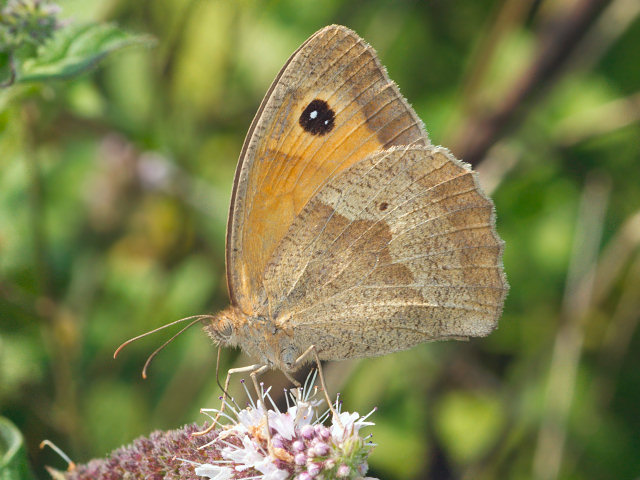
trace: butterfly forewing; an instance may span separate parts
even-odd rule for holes
[[[275,249],[298,215],[322,186],[342,171],[373,153],[395,145],[428,145],[429,141],[419,118],[403,98],[380,64],[374,51],[352,31],[342,26],[330,26],[316,33],[291,57],[268,92],[246,140],[237,171],[227,235],[227,263],[228,281],[232,302],[242,308],[245,313],[252,314],[263,305],[264,297],[262,284],[266,266]]]
[[[324,359],[338,359],[377,355],[408,348],[418,343],[431,340],[486,335],[494,328],[501,313],[507,286],[502,267],[502,243],[495,231],[493,204],[480,190],[470,168],[439,147],[398,147],[371,155],[328,181],[299,214],[278,246],[265,272],[265,284],[271,315],[285,328],[290,328],[301,347],[315,343]]]

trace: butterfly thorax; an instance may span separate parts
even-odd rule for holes
[[[219,345],[234,347],[239,347],[251,356],[258,359],[261,363],[275,367],[283,371],[294,371],[293,364],[300,354],[299,348],[293,342],[293,334],[275,323],[269,316],[252,316],[245,314],[239,307],[231,306],[209,319],[204,328],[205,332]]]

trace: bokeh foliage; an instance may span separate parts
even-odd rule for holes
[[[505,265],[511,288],[499,329],[486,339],[425,345],[387,357],[326,365],[332,391],[341,391],[346,408],[363,412],[378,406],[370,474],[379,478],[570,479],[636,478],[640,473],[640,338],[637,327],[640,311],[640,61],[640,8],[634,0],[370,1],[143,0],[61,0],[62,17],[74,22],[110,22],[157,39],[155,47],[127,50],[111,58],[97,70],[69,81],[19,83],[0,91],[0,413],[13,421],[24,434],[31,461],[44,479],[44,464],[61,467],[59,459],[36,448],[42,439],[50,438],[78,462],[102,455],[139,435],[202,420],[198,409],[216,405],[215,350],[198,329],[185,333],[156,359],[145,382],[138,376],[145,358],[168,334],[133,344],[114,362],[113,349],[126,339],[186,315],[215,311],[227,303],[224,273],[224,232],[233,173],[244,135],[264,93],[289,54],[314,31],[329,23],[347,24],[373,45],[394,80],[425,122],[432,139],[465,159],[473,155],[472,141],[504,107],[508,119],[476,160],[484,182],[496,201],[499,231],[506,242]],[[558,68],[544,72],[523,99],[514,94],[533,75],[532,64],[566,48]],[[554,36],[593,4],[593,18],[570,38]],[[220,368],[249,364],[238,352],[226,351]],[[277,372],[264,380],[279,387],[286,383]],[[0,53],[0,72],[7,72],[7,57]]]

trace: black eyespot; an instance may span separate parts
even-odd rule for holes
[[[385,211],[388,207],[390,205],[386,202],[382,202],[379,206],[379,210],[381,211]]]
[[[331,109],[326,101],[318,99],[311,101],[302,113],[299,119],[299,123],[302,128],[313,135],[323,135],[331,131],[334,125],[335,112]]]

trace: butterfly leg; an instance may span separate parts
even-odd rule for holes
[[[311,345],[308,349],[297,358],[292,368],[294,370],[301,366],[309,355],[312,354],[317,365],[321,386],[324,393],[325,399],[335,421],[341,428],[342,426],[339,416],[334,408],[326,387],[324,377],[322,366],[315,345]],[[296,380],[286,371],[285,374],[289,380],[293,382],[296,387],[300,388],[300,383]]]
[[[223,391],[223,394],[221,398],[222,402],[221,407],[214,419],[212,424],[204,430],[196,432],[191,435],[195,436],[200,436],[204,435],[208,433],[214,429],[220,417],[225,409],[228,389],[230,380],[232,374],[236,373],[251,372],[259,370],[262,364],[255,364],[249,366],[229,369],[226,378]]]
[[[257,365],[258,368],[254,369],[250,374],[257,396],[257,405],[259,406],[262,401],[264,412],[264,419],[266,428],[267,436],[267,442],[269,454],[273,456],[273,452],[272,441],[268,419],[268,410],[266,405],[261,391],[258,384],[257,377],[269,369],[269,365]]]

